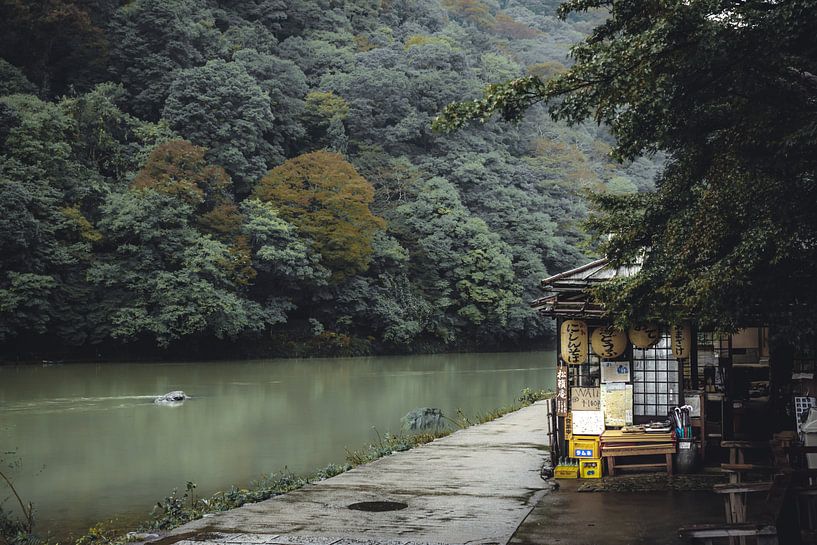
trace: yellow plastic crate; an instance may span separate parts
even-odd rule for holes
[[[601,478],[602,474],[602,460],[598,458],[596,459],[581,459],[579,462],[579,468],[580,478],[589,479]]]
[[[599,436],[588,436],[574,435],[569,443],[569,449],[568,456],[572,458],[595,459],[600,458],[599,440]]]
[[[557,479],[574,479],[578,478],[578,466],[572,465],[558,465],[554,470],[554,477]]]

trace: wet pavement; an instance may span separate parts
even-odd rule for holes
[[[724,523],[723,500],[710,491],[588,492],[576,492],[583,480],[561,480],[559,490],[545,496],[529,515],[508,543],[515,545],[678,545],[685,543],[677,535],[677,529],[681,526],[700,523]]]
[[[441,544],[513,545],[680,545],[677,530],[681,525],[723,521],[723,508],[719,498],[710,492],[686,490],[660,491],[616,491],[615,481],[602,492],[579,492],[576,488],[591,481],[571,480],[555,482],[540,479],[540,468],[547,459],[546,439],[547,403],[538,403],[494,421],[460,431],[406,452],[396,453],[337,476],[272,499],[203,518],[183,526],[152,545],[384,545]],[[646,476],[645,483],[654,485],[657,478]]]
[[[326,545],[439,543],[444,544],[504,544],[551,486],[539,477],[541,466],[548,456],[546,448],[547,403],[540,402],[485,424],[461,430],[449,436],[406,452],[396,453],[342,474],[275,498],[211,516],[182,526],[156,543],[160,545],[192,545],[307,544]],[[369,501],[374,510],[350,506]],[[390,506],[395,510],[381,510]]]

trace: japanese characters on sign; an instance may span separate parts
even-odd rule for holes
[[[657,344],[661,337],[662,333],[660,327],[654,323],[647,323],[649,324],[638,325],[630,328],[628,334],[630,341],[636,348],[645,349],[649,348]]]
[[[689,325],[683,325],[681,326],[673,326],[671,330],[671,344],[674,357],[678,359],[690,358],[691,348],[691,329]]]
[[[601,327],[595,329],[591,336],[591,346],[594,353],[604,359],[610,359],[615,358],[624,353],[627,343],[627,337],[623,331],[617,331],[610,327]]]
[[[566,416],[568,413],[568,368],[562,364],[557,367],[556,380],[556,395],[555,399],[557,416]]]
[[[571,365],[583,364],[587,362],[588,339],[587,326],[585,322],[577,320],[566,320],[562,323],[561,330],[561,356],[564,362]]]

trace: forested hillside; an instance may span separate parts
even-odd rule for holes
[[[609,160],[610,137],[596,126],[558,126],[540,109],[515,126],[491,122],[450,136],[431,132],[431,120],[451,101],[480,94],[484,84],[532,73],[543,77],[563,71],[569,46],[583,37],[604,14],[558,20],[555,1],[528,0],[74,0],[11,0],[0,3],[0,337],[4,359],[66,353],[93,356],[346,354],[521,346],[543,340],[551,326],[527,308],[543,277],[583,261],[579,224],[586,212],[581,190],[631,192],[651,187],[656,165],[643,159],[623,166]]]

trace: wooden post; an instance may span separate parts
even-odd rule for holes
[[[690,384],[692,390],[699,390],[698,355],[698,329],[697,324],[693,323],[691,325],[691,334],[692,340],[690,358]]]

